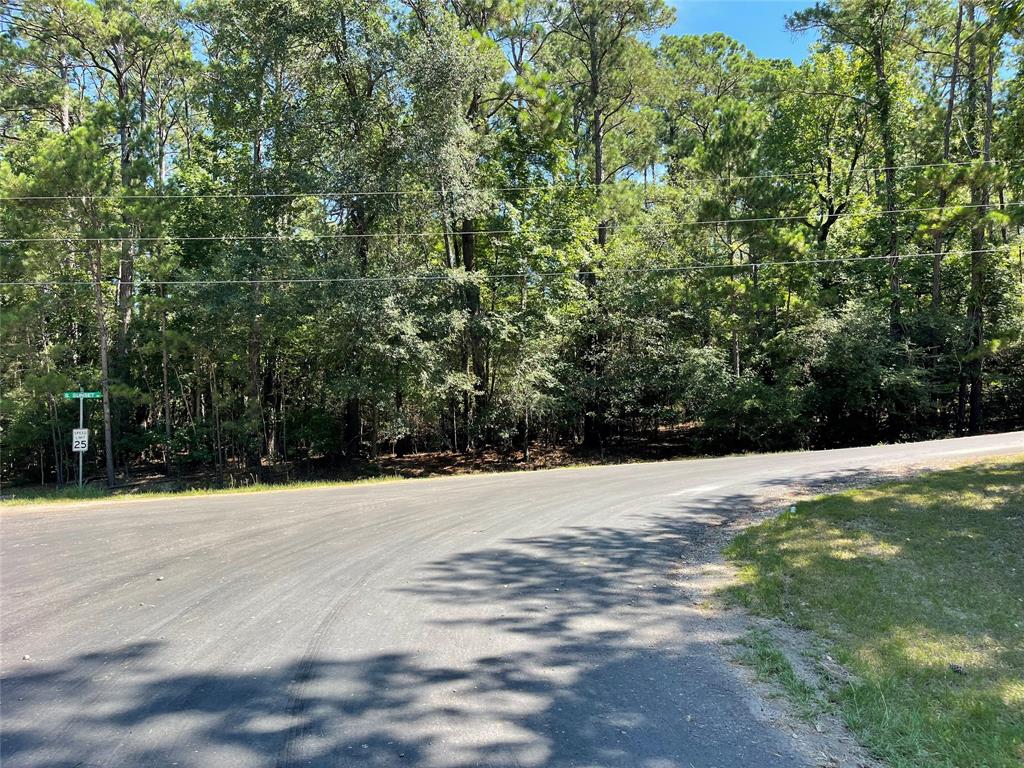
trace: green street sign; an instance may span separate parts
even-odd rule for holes
[[[98,399],[102,397],[102,393],[98,391],[91,392],[65,392],[63,396],[66,399]]]

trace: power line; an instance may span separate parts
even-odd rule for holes
[[[999,248],[849,257],[753,262],[741,264],[719,264],[703,263],[673,267],[612,268],[599,270],[574,270],[551,272],[530,271],[494,274],[474,273],[478,277],[489,280],[558,277],[600,276],[610,274],[666,274],[708,270],[734,270],[793,265],[833,264],[885,260],[900,261],[906,259],[922,257],[983,254],[1000,252]],[[438,273],[427,275],[390,275],[386,276],[248,278],[189,280],[137,280],[135,285],[169,286],[212,285],[272,285],[295,284],[370,283],[461,281],[471,274]],[[11,287],[92,286],[94,281],[82,280],[46,280],[42,281],[0,281],[0,286]]]
[[[83,236],[15,237],[0,237],[0,242],[13,243],[56,242],[177,242],[215,241],[222,242],[273,241],[314,241],[318,240],[441,237],[446,234],[454,236],[464,234],[493,235],[539,233],[552,234],[578,231],[578,227],[561,226],[557,227],[485,229],[445,232],[426,230],[402,232],[336,233],[308,233],[244,235],[120,236],[91,237]],[[662,227],[660,231],[677,231],[696,226],[807,220],[807,213],[781,216],[704,220],[689,222],[676,222],[673,226]],[[995,207],[990,203],[953,205],[868,211],[848,211],[832,215],[836,218],[855,216],[871,217],[910,213]],[[654,223],[611,225],[611,230],[638,230]],[[1024,205],[1024,201],[1012,201],[1003,204],[1002,208]]]
[[[1004,165],[1008,167],[1024,164],[1024,161],[1019,161],[992,159],[983,160],[978,160],[947,162],[868,167],[854,169],[853,174],[859,174],[903,170],[928,169],[942,167],[957,167],[975,165]],[[697,177],[686,179],[690,181],[738,181],[777,178],[794,178],[819,175],[820,171],[805,171],[800,172],[760,174],[737,176]]]
[[[163,193],[120,193],[73,195],[20,195],[0,196],[0,201],[11,202],[90,200],[150,200],[217,199],[255,199],[309,197],[318,198],[430,196],[449,193],[453,190],[425,189],[393,190],[341,190],[266,192]],[[1002,165],[1010,167],[1024,163],[1019,161],[991,159],[980,160],[873,167],[855,169],[854,173],[859,174],[897,170],[916,170],[943,167],[957,167],[973,165]],[[517,185],[468,188],[467,192],[532,192],[563,189],[578,190],[592,190],[596,185],[591,182],[557,182],[541,185]],[[685,181],[721,181],[732,182],[750,180],[780,178],[795,178],[818,175],[819,171],[759,174],[735,176],[728,175],[704,177],[687,177]]]

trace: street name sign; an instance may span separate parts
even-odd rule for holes
[[[79,392],[65,392],[63,396],[66,399],[98,399],[102,397],[102,393],[98,391],[88,392]]]

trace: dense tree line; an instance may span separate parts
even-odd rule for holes
[[[699,451],[823,447],[1024,427],[1024,104],[1022,3],[984,0],[828,0],[787,19],[812,42],[804,62],[761,59],[727,36],[670,36],[671,10],[660,0],[7,0],[0,43],[0,257],[2,261],[2,478],[60,482],[73,476],[69,436],[78,408],[60,394],[81,384],[104,394],[90,418],[99,446],[89,462],[109,479],[139,466],[164,466],[169,473],[318,460],[335,466],[366,455],[438,448],[528,450],[531,441],[596,448],[674,428]]]

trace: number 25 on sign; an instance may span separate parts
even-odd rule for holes
[[[85,428],[72,429],[72,451],[83,453],[88,451],[89,445],[89,429]]]
[[[78,399],[79,405],[79,428],[72,430],[72,451],[79,453],[79,462],[78,483],[80,489],[83,485],[84,461],[84,454],[88,451],[89,443],[89,430],[84,427],[84,399],[99,399],[103,394],[99,391],[93,391],[87,392],[80,386],[79,392],[71,391],[64,393],[64,398],[70,400]]]

